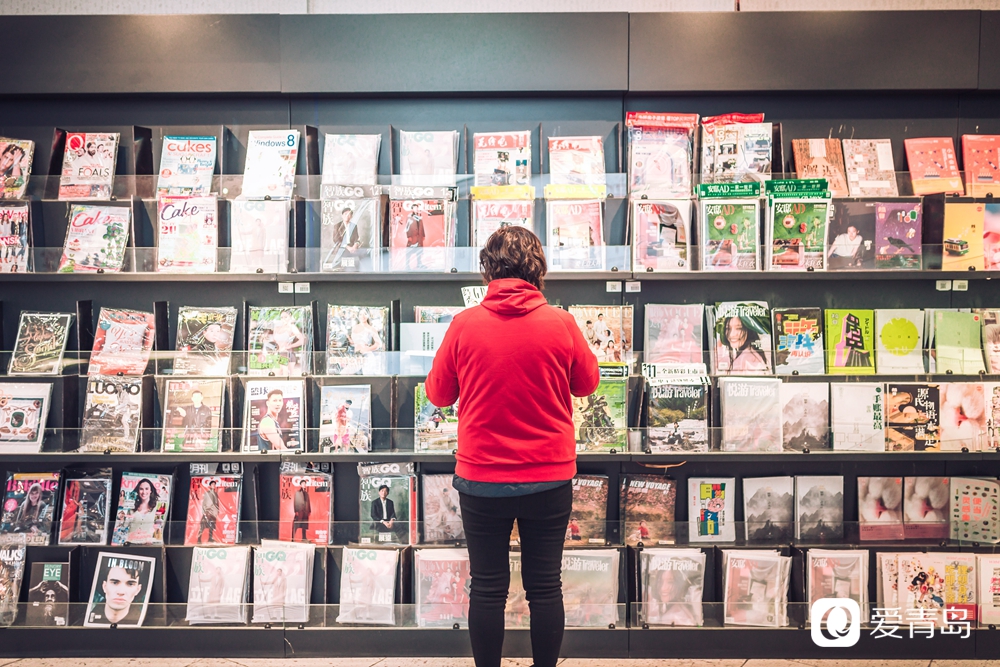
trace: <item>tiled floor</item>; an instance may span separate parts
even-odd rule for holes
[[[33,659],[19,660],[0,658],[0,667],[270,667],[275,664],[284,667],[475,667],[471,658],[350,658],[328,659],[321,658],[276,660],[266,659]],[[822,660],[703,660],[689,659],[641,660],[563,659],[558,667],[819,667],[1000,667],[1000,660],[982,661],[940,660],[933,661],[911,660],[878,661]],[[506,659],[502,667],[531,667],[530,659]]]

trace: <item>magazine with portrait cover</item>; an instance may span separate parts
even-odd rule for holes
[[[427,397],[424,383],[417,383],[414,392],[414,442],[416,451],[450,451],[457,448],[458,440],[458,404],[442,407],[435,406]]]
[[[885,451],[938,451],[941,446],[941,385],[922,383],[918,384],[886,383],[884,397],[885,411]]]
[[[211,545],[235,545],[239,540],[239,523],[243,480],[241,475],[199,475],[191,475],[184,542],[186,546],[206,544]]]
[[[834,450],[885,451],[885,443],[884,430],[885,426],[884,389],[880,383],[855,383],[831,383],[831,406],[830,417]]]
[[[730,452],[781,452],[783,447],[783,420],[779,393],[782,383],[780,379],[752,378],[735,378],[725,377],[719,379],[719,396],[721,411],[722,437],[722,450]]]
[[[30,546],[48,546],[51,541],[56,505],[58,501],[61,472],[47,472],[43,473],[8,473],[4,500],[0,517],[0,534],[20,534],[25,536],[26,544]]]
[[[794,516],[794,478],[787,477],[743,478],[743,495],[745,538],[747,542],[769,542],[774,543],[790,541],[794,532],[795,521]]]
[[[472,206],[473,226],[473,247],[483,247],[490,236],[502,227],[513,226],[524,227],[534,232],[534,200],[497,200],[475,199]]]
[[[770,309],[766,302],[758,301],[743,302],[720,302],[706,308],[706,319],[711,338],[710,352],[711,368],[714,374],[727,375],[771,375],[772,326]]]
[[[824,310],[825,322],[826,368],[829,375],[872,375],[876,372],[874,349],[875,326],[873,310],[861,309],[829,309]]]
[[[111,376],[122,374],[129,376],[141,376],[147,367],[151,350],[155,339],[155,318],[153,313],[139,311],[112,309],[102,307],[99,316],[94,335],[94,342],[88,368],[88,376],[104,375]]]
[[[774,366],[776,375],[824,375],[825,368],[822,308],[775,308],[772,310],[774,343]]]
[[[959,170],[953,137],[904,138],[904,146],[914,194],[919,196],[940,193],[961,195],[964,191],[961,174]]]
[[[571,137],[548,137],[550,183],[555,184],[605,184],[605,158],[602,138],[598,136],[575,136]]]
[[[305,419],[304,380],[253,380],[246,383],[244,402],[244,433],[242,450],[246,453],[265,451],[300,451],[304,450]]]
[[[549,262],[549,270],[602,270],[605,264],[604,245],[603,205],[601,200],[546,200],[547,254]]]
[[[735,507],[736,478],[706,478],[690,477],[688,481],[688,512],[689,542],[731,542],[736,540]]]
[[[809,382],[784,382],[779,389],[779,397],[781,405],[782,431],[783,451],[811,451],[831,449],[829,416],[830,394],[829,383]]]
[[[892,148],[890,139],[865,140],[861,139],[843,139],[842,144],[850,197],[895,197],[899,195],[896,180]]]
[[[212,191],[212,181],[216,165],[217,141],[216,136],[164,136],[163,140],[156,194],[160,196],[204,197]]]
[[[1000,540],[1000,484],[991,479],[985,479],[950,477],[950,539],[957,540],[997,544]]]
[[[950,516],[950,477],[906,476],[904,480],[903,523],[904,538],[909,539],[948,539],[950,530],[949,524]]]
[[[453,474],[421,474],[423,522],[423,543],[454,542],[465,539],[464,527],[462,523],[459,492],[453,487]]]
[[[185,620],[191,625],[234,623],[246,624],[248,608],[247,599],[249,589],[249,572],[251,565],[251,547],[195,547],[192,552]]]
[[[690,252],[692,202],[688,200],[670,200],[632,199],[630,212],[634,237],[632,242],[633,264],[634,271],[689,271],[692,267]]]
[[[394,548],[384,549],[358,548],[347,547],[343,549],[343,558],[340,583],[339,612],[335,622],[342,624],[395,625],[395,594],[400,551]]]
[[[400,185],[438,185],[443,186],[454,185],[459,153],[460,133],[456,131],[399,131],[400,141]]]
[[[827,179],[829,189],[832,195],[839,198],[847,197],[849,193],[841,143],[839,139],[829,138],[825,139],[792,139],[792,146],[796,178],[801,179]]]
[[[377,181],[379,155],[382,138],[380,134],[342,134],[326,133],[323,156],[322,184],[357,185],[375,185]]]
[[[412,463],[363,463],[358,465],[360,481],[360,531],[359,542],[364,545],[381,544],[418,544],[418,523],[417,480]]]
[[[875,309],[875,345],[876,369],[878,374],[924,374],[923,346],[924,311],[919,309]]]
[[[181,306],[178,310],[176,348],[177,354],[174,359],[172,374],[179,375],[224,376],[228,374],[237,318],[237,311],[235,307],[199,307]]]
[[[531,177],[531,131],[512,131],[508,132],[473,133],[475,186],[501,186],[528,185]]]
[[[166,273],[215,273],[218,256],[218,199],[213,195],[195,197],[160,196],[157,201],[158,213],[157,258],[156,271]]]
[[[572,481],[572,510],[566,534],[566,545],[571,546],[578,546],[590,544],[598,544],[603,545],[607,543],[607,511],[609,487],[608,477],[601,475],[576,475]]]
[[[903,509],[904,489],[902,477],[873,477],[859,476],[857,479],[858,491],[859,540],[904,540],[903,517]]]
[[[164,529],[168,523],[173,481],[173,476],[169,474],[155,474],[131,472],[122,472],[119,501],[111,544],[115,546],[134,545],[164,544]]]
[[[79,450],[83,452],[135,452],[138,441],[141,421],[142,395],[142,377],[93,376],[88,378]]]
[[[918,270],[922,268],[922,202],[918,199],[887,202],[880,202],[875,205],[876,216],[875,231],[876,252],[875,261],[875,269],[913,269]]]
[[[563,553],[561,573],[562,577],[566,627],[606,627],[622,622],[619,611],[620,552],[616,549],[566,549]]]
[[[28,273],[31,251],[30,219],[29,206],[27,202],[6,202],[0,201],[0,273]]]
[[[115,173],[119,133],[92,133],[70,132],[66,135],[58,197],[61,200],[107,200],[111,198],[113,181]]]
[[[648,112],[626,112],[626,126],[628,130],[628,181],[630,194],[634,197],[690,197],[692,193],[694,134],[698,124],[698,114],[668,114]]]
[[[279,515],[278,540],[285,542],[306,542],[319,545],[329,545],[331,536],[331,522],[333,518],[333,477],[329,474],[305,469],[294,464],[290,464],[284,467],[279,477]]]
[[[853,270],[875,270],[877,248],[876,229],[877,211],[882,204],[871,201],[838,201],[833,207],[833,213],[828,224],[827,233],[826,268],[830,271]]]
[[[70,562],[32,562],[28,591],[25,622],[28,627],[65,627],[69,625],[70,597]]]
[[[117,273],[122,271],[131,223],[132,208],[119,206],[72,205],[70,209],[69,218],[64,248],[58,268],[58,273]]]
[[[6,453],[35,452],[40,451],[44,436],[46,422],[51,403],[52,383],[24,383],[0,382],[0,452]]]
[[[469,596],[471,577],[468,550],[462,549],[423,548],[414,550],[414,570],[417,626],[422,627],[436,627],[453,628],[457,623],[459,627],[468,627]]]
[[[119,629],[139,627],[143,624],[152,595],[156,562],[155,558],[126,553],[99,552],[84,622],[85,627],[103,627],[114,626]]]
[[[248,376],[270,375],[287,377],[310,374],[313,346],[313,332],[312,309],[307,306],[277,307],[254,307],[250,308],[247,348]]]
[[[327,309],[326,373],[330,375],[376,375],[385,374],[387,368],[386,364],[390,321],[389,309],[385,307],[331,305]]]
[[[701,226],[701,269],[707,271],[760,271],[760,199],[729,200],[725,199],[701,199],[699,203],[699,218]]]
[[[767,259],[767,271],[797,270],[802,271],[821,271],[826,269],[827,237],[827,225],[832,205],[831,200],[803,199],[781,199],[773,202],[769,208]]]
[[[634,338],[633,325],[633,305],[616,306],[570,305],[567,310],[575,320],[590,348],[598,358],[598,362],[627,362],[631,359]]]
[[[299,131],[294,129],[249,131],[246,151],[246,158],[241,197],[248,199],[262,199],[269,196],[272,200],[281,199],[288,199],[292,196],[299,143]]]
[[[755,550],[723,550],[723,564],[724,625],[735,625],[773,627],[783,627],[788,625],[787,607],[791,562],[792,558],[781,556],[778,551]]]
[[[282,273],[287,270],[289,255],[288,243],[289,237],[288,223],[290,207],[289,200],[248,200],[238,199],[230,202],[230,252],[229,273]]]
[[[391,200],[389,206],[389,243],[390,269],[394,271],[444,271],[448,269],[449,248],[455,245],[455,222],[453,216],[453,202],[443,199],[417,199]]]
[[[74,316],[67,313],[47,313],[22,311],[20,316],[17,335],[8,369],[8,375],[58,375],[62,369],[62,362],[68,340],[68,335]]]
[[[371,422],[371,385],[326,385],[321,388],[321,401],[319,435],[320,452],[368,452],[371,448],[372,433]]]
[[[621,486],[621,505],[623,512],[625,543],[630,546],[642,545],[649,546],[673,544],[676,538],[675,519],[675,511],[677,488],[675,480],[659,475],[630,474],[622,477]]]
[[[68,472],[63,497],[58,540],[59,545],[92,544],[103,545],[107,543],[112,491],[112,469],[104,468],[93,474]]]
[[[367,198],[342,198],[322,200],[321,255],[320,269],[324,272],[333,272],[371,270],[379,268],[378,264],[373,264],[373,256],[376,260],[381,243],[382,199],[377,197]]]
[[[820,542],[842,539],[844,534],[844,515],[843,506],[844,480],[842,476],[795,476],[795,490],[796,540]]]
[[[628,415],[628,372],[626,364],[608,363],[600,363],[601,379],[595,392],[585,397],[573,397],[572,401],[574,410],[573,419],[576,432],[576,448],[579,452],[616,450],[625,452],[627,445]]]
[[[675,452],[706,452],[709,448],[709,415],[711,396],[711,386],[705,377],[693,376],[678,376],[647,380],[647,433],[649,450],[654,453]]]
[[[704,364],[703,354],[704,318],[705,308],[704,304],[663,305],[659,304],[646,304],[644,316],[644,339],[643,362],[650,364]]]
[[[9,627],[16,621],[18,613],[21,586],[24,575],[26,559],[26,543],[24,535],[0,534],[0,627]]]
[[[705,573],[706,553],[698,549],[672,549],[646,548],[639,552],[640,563],[641,597],[642,622],[650,626],[666,626],[699,627],[703,625],[703,594]]]
[[[940,384],[940,414],[939,431],[941,451],[978,451],[983,448],[980,444],[988,440],[988,419],[984,384],[976,382],[951,382]]]
[[[30,174],[34,150],[34,142],[29,140],[6,138],[0,138],[0,199],[20,199],[24,198]]]
[[[220,452],[222,417],[224,404],[226,379],[165,379],[163,386],[164,393],[162,441],[161,452]]]
[[[829,598],[850,599],[857,603],[863,615],[867,616],[868,596],[868,572],[869,554],[868,550],[834,550],[808,549],[806,556],[806,601],[810,606],[820,599]]]
[[[274,622],[301,623],[308,621],[312,587],[315,550],[315,545],[267,540],[262,540],[260,546],[254,549],[253,594],[252,623],[270,623]]]

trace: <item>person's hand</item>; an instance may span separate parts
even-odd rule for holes
[[[186,415],[186,411],[181,407],[174,408],[181,417],[187,416]]]

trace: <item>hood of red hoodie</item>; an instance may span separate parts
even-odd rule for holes
[[[524,280],[513,278],[492,280],[488,285],[487,294],[480,304],[484,307],[501,315],[510,316],[523,316],[539,307],[547,304],[547,300],[537,288]]]

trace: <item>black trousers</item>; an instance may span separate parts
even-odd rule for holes
[[[554,489],[530,495],[502,498],[486,498],[460,494],[462,517],[469,552],[471,577],[469,628],[476,667],[500,667],[504,634],[504,612],[510,583],[509,542],[514,520],[518,521],[521,550],[522,579],[530,612],[530,634],[535,667],[555,667],[561,647],[565,619],[562,594],[561,565],[564,539],[572,507],[572,485],[568,483]]]

